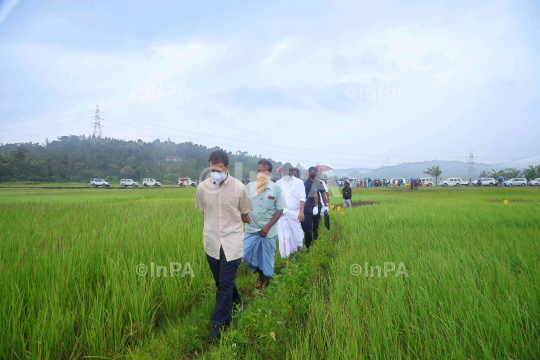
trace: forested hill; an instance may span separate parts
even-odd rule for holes
[[[218,147],[210,148],[189,142],[183,143],[156,140],[152,142],[130,141],[108,138],[98,139],[81,136],[65,136],[44,144],[31,143],[0,145],[0,182],[13,181],[74,182],[89,182],[91,178],[96,177],[115,182],[121,178],[132,178],[139,182],[144,177],[151,177],[165,184],[176,184],[179,176],[198,179],[202,171],[208,167],[208,158],[210,153]],[[243,177],[249,177],[249,171],[256,171],[259,158],[240,151],[236,153],[229,153],[231,169],[231,174],[236,175],[234,164],[241,161]],[[273,162],[275,172],[282,164]]]

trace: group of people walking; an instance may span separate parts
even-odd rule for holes
[[[212,176],[200,184],[197,190],[195,204],[204,214],[203,242],[207,260],[217,287],[216,302],[211,319],[213,327],[208,339],[220,339],[222,327],[229,325],[233,315],[242,309],[242,301],[235,283],[236,274],[242,262],[254,273],[258,274],[254,286],[263,290],[267,288],[274,273],[274,257],[277,241],[281,257],[288,258],[292,252],[300,251],[304,244],[308,249],[318,237],[321,215],[329,210],[329,197],[327,185],[318,178],[316,167],[309,167],[309,177],[304,181],[300,179],[299,170],[288,163],[282,166],[283,177],[275,183],[271,180],[273,165],[269,160],[263,159],[259,161],[257,168],[257,180],[246,185],[229,175],[229,161],[227,153],[222,150],[216,150],[208,157]]]

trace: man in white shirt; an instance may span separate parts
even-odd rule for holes
[[[302,242],[304,234],[301,227],[301,223],[304,219],[304,207],[306,199],[303,181],[294,177],[291,170],[292,166],[289,162],[282,166],[283,177],[275,184],[280,187],[286,200],[287,206],[283,211],[283,213],[278,222],[278,237],[280,253],[282,257],[288,257],[291,252],[297,251],[297,247],[302,247]]]

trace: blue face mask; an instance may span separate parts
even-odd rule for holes
[[[211,172],[211,176],[214,181],[215,182],[219,184],[220,183],[224,180],[225,180],[226,176],[227,173],[217,172]]]

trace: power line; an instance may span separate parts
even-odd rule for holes
[[[79,129],[83,130],[81,128],[81,126],[87,126],[84,124],[78,124],[80,125],[66,126],[62,126],[62,129],[72,129],[74,130]],[[44,131],[41,131],[37,133],[28,133],[22,134],[22,136],[27,136],[44,135]],[[7,136],[2,135],[2,138],[19,138],[21,137],[21,134],[11,134]],[[91,127],[92,123],[91,123],[86,124]]]
[[[70,124],[74,121],[71,118],[70,120],[56,123],[49,123],[48,125],[38,126],[32,126],[21,128],[13,128],[2,130],[2,132],[14,132],[19,131],[23,132],[26,130],[33,130],[47,128],[65,127],[66,124]],[[85,117],[84,120],[92,119],[95,117]]]
[[[340,152],[325,150],[317,149],[318,148],[312,149],[295,147],[280,145],[264,143],[255,141],[244,140],[233,138],[218,136],[211,134],[191,131],[170,126],[163,125],[155,123],[152,123],[141,120],[123,116],[113,114],[105,112],[102,113],[110,116],[122,118],[135,121],[146,124],[156,127],[156,126],[188,133],[210,137],[214,139],[216,138],[234,141],[236,142],[249,143],[259,145],[292,149],[293,150],[301,150],[313,152],[313,151],[337,154],[348,155],[360,156],[385,157],[389,156],[389,155],[373,154],[356,153]],[[431,158],[444,159],[461,159],[465,158],[464,156],[456,157],[436,157]],[[414,156],[402,155],[390,155],[391,157],[414,158]]]
[[[260,145],[264,145],[274,147],[287,148],[311,152],[318,151],[323,151],[329,153],[358,155],[363,156],[367,154],[361,154],[340,152],[328,151],[316,149],[299,148],[293,147],[260,143],[246,140],[242,140],[202,133],[185,130],[170,126],[162,125],[122,116],[114,115],[112,116],[116,117],[128,119],[145,124],[151,125],[153,129],[150,129],[139,126],[141,129],[160,132],[168,134],[171,134],[170,130],[197,134],[210,137],[215,138]],[[464,159],[464,157],[442,157],[438,156],[432,157],[419,157],[400,155],[374,155],[372,156],[396,157],[409,158],[407,159],[415,158],[439,160],[444,159]],[[324,159],[354,162],[367,162],[379,164],[383,164],[385,161],[374,161],[362,159],[348,159],[336,158],[325,156],[313,156],[319,159]],[[274,152],[289,155],[289,152],[281,152],[276,150],[255,148],[251,147],[251,149],[262,152]],[[110,117],[113,114],[109,114],[108,121],[110,121],[129,126],[138,126],[133,124],[133,122],[127,123],[116,120],[111,120]],[[156,128],[159,127],[169,129],[169,131],[163,131]],[[250,147],[242,145],[242,149],[249,149]],[[190,141],[194,137],[184,137]],[[393,162],[388,162],[392,164],[400,164]],[[307,157],[312,155],[303,155]],[[198,140],[206,141],[199,138]],[[126,129],[118,129],[124,131]],[[237,145],[236,143],[231,146]]]
[[[268,144],[246,140],[217,136],[211,134],[196,132],[168,126],[152,123],[151,123],[136,119],[108,113],[107,114],[114,116],[136,121],[150,125],[153,127],[158,126],[183,132],[195,134],[214,138],[218,138],[230,140],[237,142],[249,143],[266,146],[286,148],[296,150],[300,150],[322,152],[337,154],[351,155],[358,156],[388,157],[388,155],[341,152],[316,149],[311,149],[277,145],[273,144]],[[100,111],[96,104],[96,109],[59,115],[55,116],[36,118],[18,120],[12,119],[8,121],[10,123],[33,122],[31,121],[57,119],[63,117],[94,112],[94,125],[96,133],[100,133],[100,123],[96,124],[96,114],[99,120]],[[390,157],[412,158],[423,159],[461,159],[465,157],[442,157],[438,156],[428,157],[421,157],[402,155],[390,155]],[[501,157],[479,156],[474,156],[489,159],[517,159],[510,157]]]
[[[61,115],[52,116],[37,118],[25,119],[17,120],[13,119],[6,121],[11,124],[14,123],[29,122],[41,120],[47,120],[59,118],[67,116],[71,116],[79,114],[94,112],[94,110],[89,110],[85,111],[79,112],[65,114]]]
[[[383,161],[376,161],[356,159],[351,159],[335,158],[326,156],[314,155],[303,154],[302,156],[306,156],[311,157],[318,159],[323,159],[343,161],[350,162],[369,162],[379,164],[383,163]],[[115,123],[122,124],[130,126],[135,126],[140,128],[143,130],[152,130],[165,133],[169,135],[172,133],[169,131],[165,131],[157,129],[149,129],[141,127],[137,125],[125,123],[119,121],[115,121],[108,119],[102,119],[107,121],[111,121]],[[285,152],[274,150],[265,150],[257,148],[250,148],[253,150],[260,151],[258,152],[270,151],[275,153],[279,153],[287,155],[287,157],[290,156],[291,152]],[[250,147],[243,146],[244,149],[249,149]],[[119,129],[117,130],[128,131],[124,129]],[[141,133],[137,135],[142,135]]]
[[[312,155],[313,158],[311,160],[305,159],[294,159],[287,156],[287,159],[290,161],[308,163],[315,163],[319,160],[320,163],[321,158],[316,155]],[[127,132],[132,133],[136,135],[144,136],[145,134],[138,133],[131,130],[128,130],[124,128],[120,128],[108,125],[104,125],[106,127]],[[364,160],[341,159],[340,159],[335,159],[342,162],[345,161],[348,165],[352,162],[364,162]],[[141,130],[149,130],[144,128]],[[306,156],[311,157],[311,154]],[[291,153],[285,153],[289,155]],[[305,156],[307,155],[303,155],[301,156]]]

